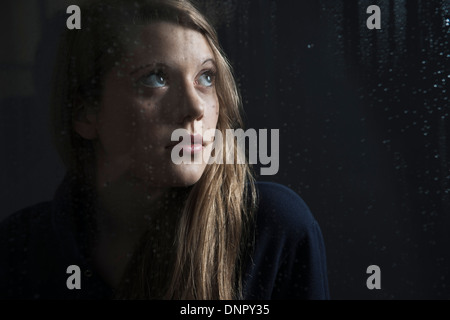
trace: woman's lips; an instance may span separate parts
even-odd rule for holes
[[[175,146],[180,145],[182,150],[183,150],[183,153],[188,154],[194,154],[200,152],[202,152],[205,147],[211,143],[213,142],[211,141],[204,141],[202,135],[198,134],[197,134],[189,136],[191,137],[190,142],[185,139],[180,138],[180,141],[169,144],[166,148],[172,150]]]
[[[192,145],[183,145],[182,148],[184,154],[188,153],[189,154],[193,154],[198,153],[203,151],[204,146],[201,144],[194,144]]]

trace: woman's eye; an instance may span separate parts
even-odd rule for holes
[[[164,76],[164,75],[157,73],[153,73],[145,77],[141,80],[141,83],[146,86],[153,88],[158,88],[166,86],[166,80]]]
[[[212,73],[208,72],[204,73],[199,77],[197,82],[201,85],[206,87],[210,87],[213,86],[214,82],[214,76]]]

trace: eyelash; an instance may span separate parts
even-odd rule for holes
[[[154,75],[163,78],[167,83],[168,77],[167,75],[163,70],[157,69],[151,71],[142,77],[140,78],[139,82],[143,85],[147,87],[151,87],[151,86],[144,83],[143,82],[151,76]],[[209,87],[213,87],[215,84],[216,76],[217,72],[215,68],[210,68],[205,70],[200,73],[199,77],[206,75],[210,77],[211,79],[211,86],[206,86]],[[196,83],[198,83],[198,80],[196,80]]]
[[[166,80],[167,79],[167,75],[166,74],[163,70],[159,69],[155,69],[146,74],[139,79],[139,83],[147,87],[152,87],[149,85],[143,82],[152,76],[155,75],[162,78]]]
[[[206,70],[202,72],[201,72],[200,76],[206,75],[210,77],[211,79],[211,86],[208,87],[213,87],[215,85],[216,75],[216,70],[213,68],[211,68]]]

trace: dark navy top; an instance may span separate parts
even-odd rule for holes
[[[86,204],[82,201],[72,201],[81,190],[75,189],[67,176],[56,193],[53,201],[38,204],[22,210],[6,218],[0,225],[0,299],[113,299],[113,291],[93,269],[88,258],[83,253],[82,247],[83,231],[78,228],[77,217],[81,217]],[[256,214],[255,245],[248,261],[243,279],[244,291],[244,298],[249,300],[320,299],[329,299],[325,248],[321,230],[304,201],[292,190],[279,184],[264,182],[258,182],[259,205]],[[66,269],[71,265],[78,265],[81,270],[81,289],[68,289],[66,283],[69,276]]]

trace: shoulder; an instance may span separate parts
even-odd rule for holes
[[[55,259],[59,256],[55,250],[57,243],[55,239],[54,227],[52,211],[53,206],[51,202],[44,202],[25,208],[10,215],[0,223],[0,287],[4,288],[0,293],[0,299],[14,299],[18,298],[23,299],[32,299],[37,297],[44,292],[42,288],[46,287],[54,276],[53,269]]]
[[[27,207],[16,212],[8,216],[0,222],[0,235],[3,239],[7,235],[12,236],[10,235],[24,236],[32,232],[41,227],[47,226],[47,223],[50,219],[50,215],[52,204],[51,202],[43,202],[32,206]],[[9,238],[8,240],[9,242],[14,241],[14,238]]]
[[[308,230],[315,227],[316,222],[314,217],[304,200],[295,192],[291,189],[281,184],[269,182],[257,182],[256,186],[258,195],[258,206],[256,216],[258,228],[261,231],[272,233],[291,235],[297,236],[301,233],[309,232]]]
[[[320,228],[309,208],[303,199],[298,194],[288,187],[276,183],[262,182],[256,184],[258,195],[258,205],[255,215],[255,233],[253,250],[245,280],[245,297],[252,300],[269,299],[324,299],[328,297],[328,291],[325,250],[324,244]]]
[[[32,247],[35,247],[44,242],[51,233],[52,224],[51,217],[51,202],[44,202],[25,208],[10,215],[0,222],[0,257],[7,255],[10,259],[10,260],[23,258]]]

